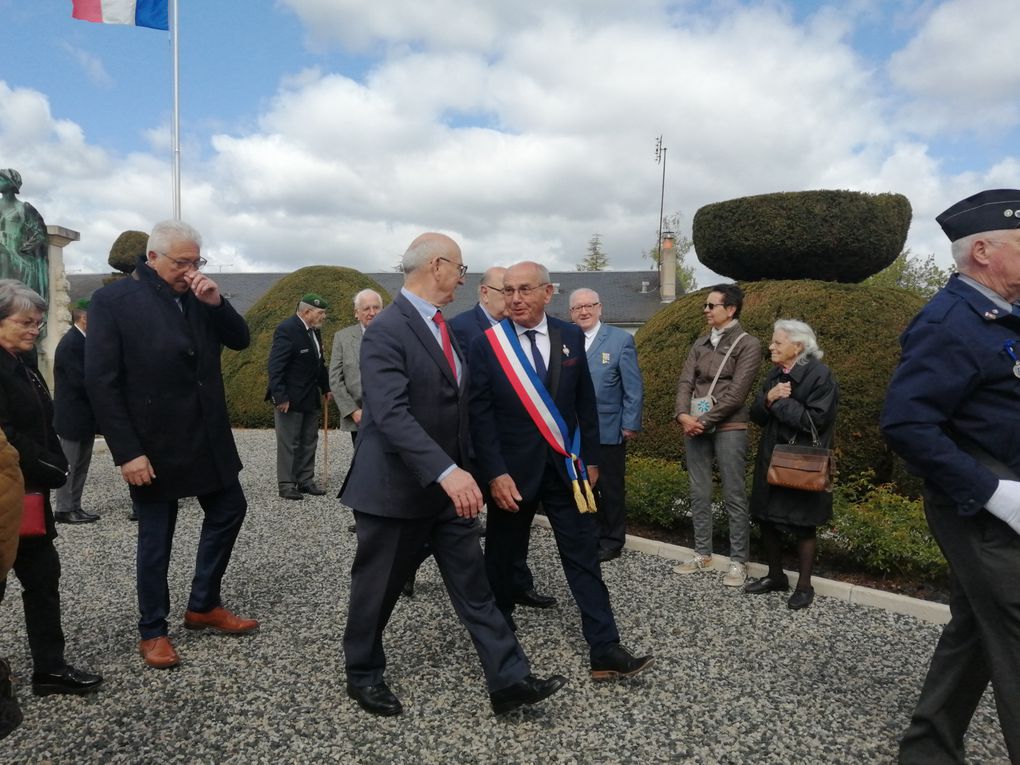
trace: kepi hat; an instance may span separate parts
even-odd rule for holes
[[[1020,228],[1020,190],[1010,189],[995,189],[982,191],[956,203],[935,218],[951,242],[973,234],[989,231]]]

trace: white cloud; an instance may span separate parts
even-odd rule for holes
[[[93,54],[66,42],[62,42],[62,47],[76,62],[81,68],[90,82],[99,88],[108,89],[112,87],[115,82],[106,69],[102,60]]]

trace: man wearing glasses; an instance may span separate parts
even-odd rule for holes
[[[201,236],[185,222],[170,220],[156,224],[148,240],[146,256],[140,256],[131,277],[119,280],[96,291],[90,304],[85,359],[86,388],[101,430],[129,488],[138,523],[137,587],[140,615],[140,653],[148,666],[163,669],[180,663],[168,635],[169,593],[167,577],[179,498],[196,496],[204,513],[194,576],[184,622],[188,629],[210,628],[223,633],[246,633],[258,628],[258,621],[239,618],[221,605],[220,586],[248,505],[237,476],[242,467],[230,429],[219,360],[222,346],[241,351],[250,341],[247,323],[221,294],[218,285],[199,270],[207,262],[200,256]]]
[[[625,477],[627,441],[640,432],[643,400],[643,384],[633,337],[627,331],[601,323],[602,307],[598,293],[589,289],[577,289],[570,294],[570,312],[572,320],[584,333],[587,360],[595,389],[598,406],[601,457],[598,484],[599,560],[605,562],[619,557],[625,542],[626,528]]]

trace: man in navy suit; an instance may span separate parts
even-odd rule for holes
[[[325,319],[328,303],[317,294],[304,295],[298,305],[296,314],[281,322],[275,330],[268,362],[269,383],[265,398],[275,406],[274,417],[277,440],[277,470],[280,498],[302,500],[304,494],[322,496],[326,492],[314,483],[314,467],[321,407],[319,391],[330,399],[329,377],[324,358],[320,329]]]
[[[470,349],[471,389],[471,434],[480,476],[487,481],[496,507],[490,509],[486,545],[486,563],[498,604],[512,622],[513,600],[508,588],[510,566],[521,539],[529,534],[537,506],[541,503],[553,529],[567,583],[581,612],[583,634],[589,645],[592,679],[599,680],[637,674],[653,664],[652,656],[635,657],[621,645],[606,586],[601,576],[594,514],[580,510],[583,497],[576,494],[567,461],[550,444],[528,410],[539,405],[527,392],[532,389],[550,414],[557,413],[565,427],[568,451],[580,440],[580,456],[588,465],[588,475],[593,484],[598,481],[599,439],[596,398],[584,352],[584,336],[579,328],[546,315],[545,308],[554,293],[547,269],[538,263],[524,262],[511,266],[504,275],[504,293],[509,303],[509,318],[474,341]],[[495,346],[502,331],[506,342],[528,360],[509,371],[503,363],[511,355]],[[534,373],[533,388],[524,389],[519,374],[527,374],[525,362]]]
[[[455,610],[469,632],[480,658],[495,714],[540,701],[559,690],[567,681],[557,674],[543,681],[533,676],[523,650],[494,601],[485,570],[475,518],[482,508],[482,495],[469,469],[467,366],[440,309],[451,302],[466,270],[458,244],[444,234],[426,233],[415,239],[403,257],[404,285],[394,302],[380,313],[366,329],[361,348],[363,388],[362,419],[353,462],[339,497],[355,511],[358,544],[351,574],[351,591],[344,645],[348,695],[367,711],[384,716],[401,714],[402,704],[385,683],[382,635],[401,590],[427,542],[434,555]]]
[[[59,341],[54,356],[54,428],[58,435],[62,450],[68,462],[68,477],[66,483],[56,491],[55,521],[65,523],[89,523],[98,520],[99,516],[85,511],[81,505],[81,497],[92,458],[96,429],[95,419],[85,386],[85,346],[88,300],[78,300],[71,311],[72,326]]]
[[[627,331],[601,323],[602,305],[598,293],[590,289],[577,289],[570,294],[570,317],[584,331],[587,359],[598,401],[601,461],[597,488],[599,529],[599,558],[602,563],[619,557],[625,542],[626,527],[625,478],[627,441],[640,432],[643,400],[643,384],[633,337]]]
[[[485,271],[479,286],[479,301],[475,307],[456,316],[448,323],[462,350],[467,353],[473,340],[508,315],[507,304],[502,291],[505,267],[494,266]],[[509,585],[515,604],[538,608],[552,608],[557,602],[555,597],[538,593],[535,588],[533,575],[527,563],[530,535],[522,540],[523,546],[518,551],[510,570]],[[488,494],[486,485],[482,482],[483,495],[487,506],[491,506],[491,498]]]

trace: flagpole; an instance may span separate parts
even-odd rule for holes
[[[180,144],[180,116],[179,93],[178,18],[178,0],[171,0],[171,16],[170,20],[171,32],[173,94],[172,117],[172,171],[173,215],[175,219],[180,220],[181,216],[181,198],[180,163],[181,159]]]

